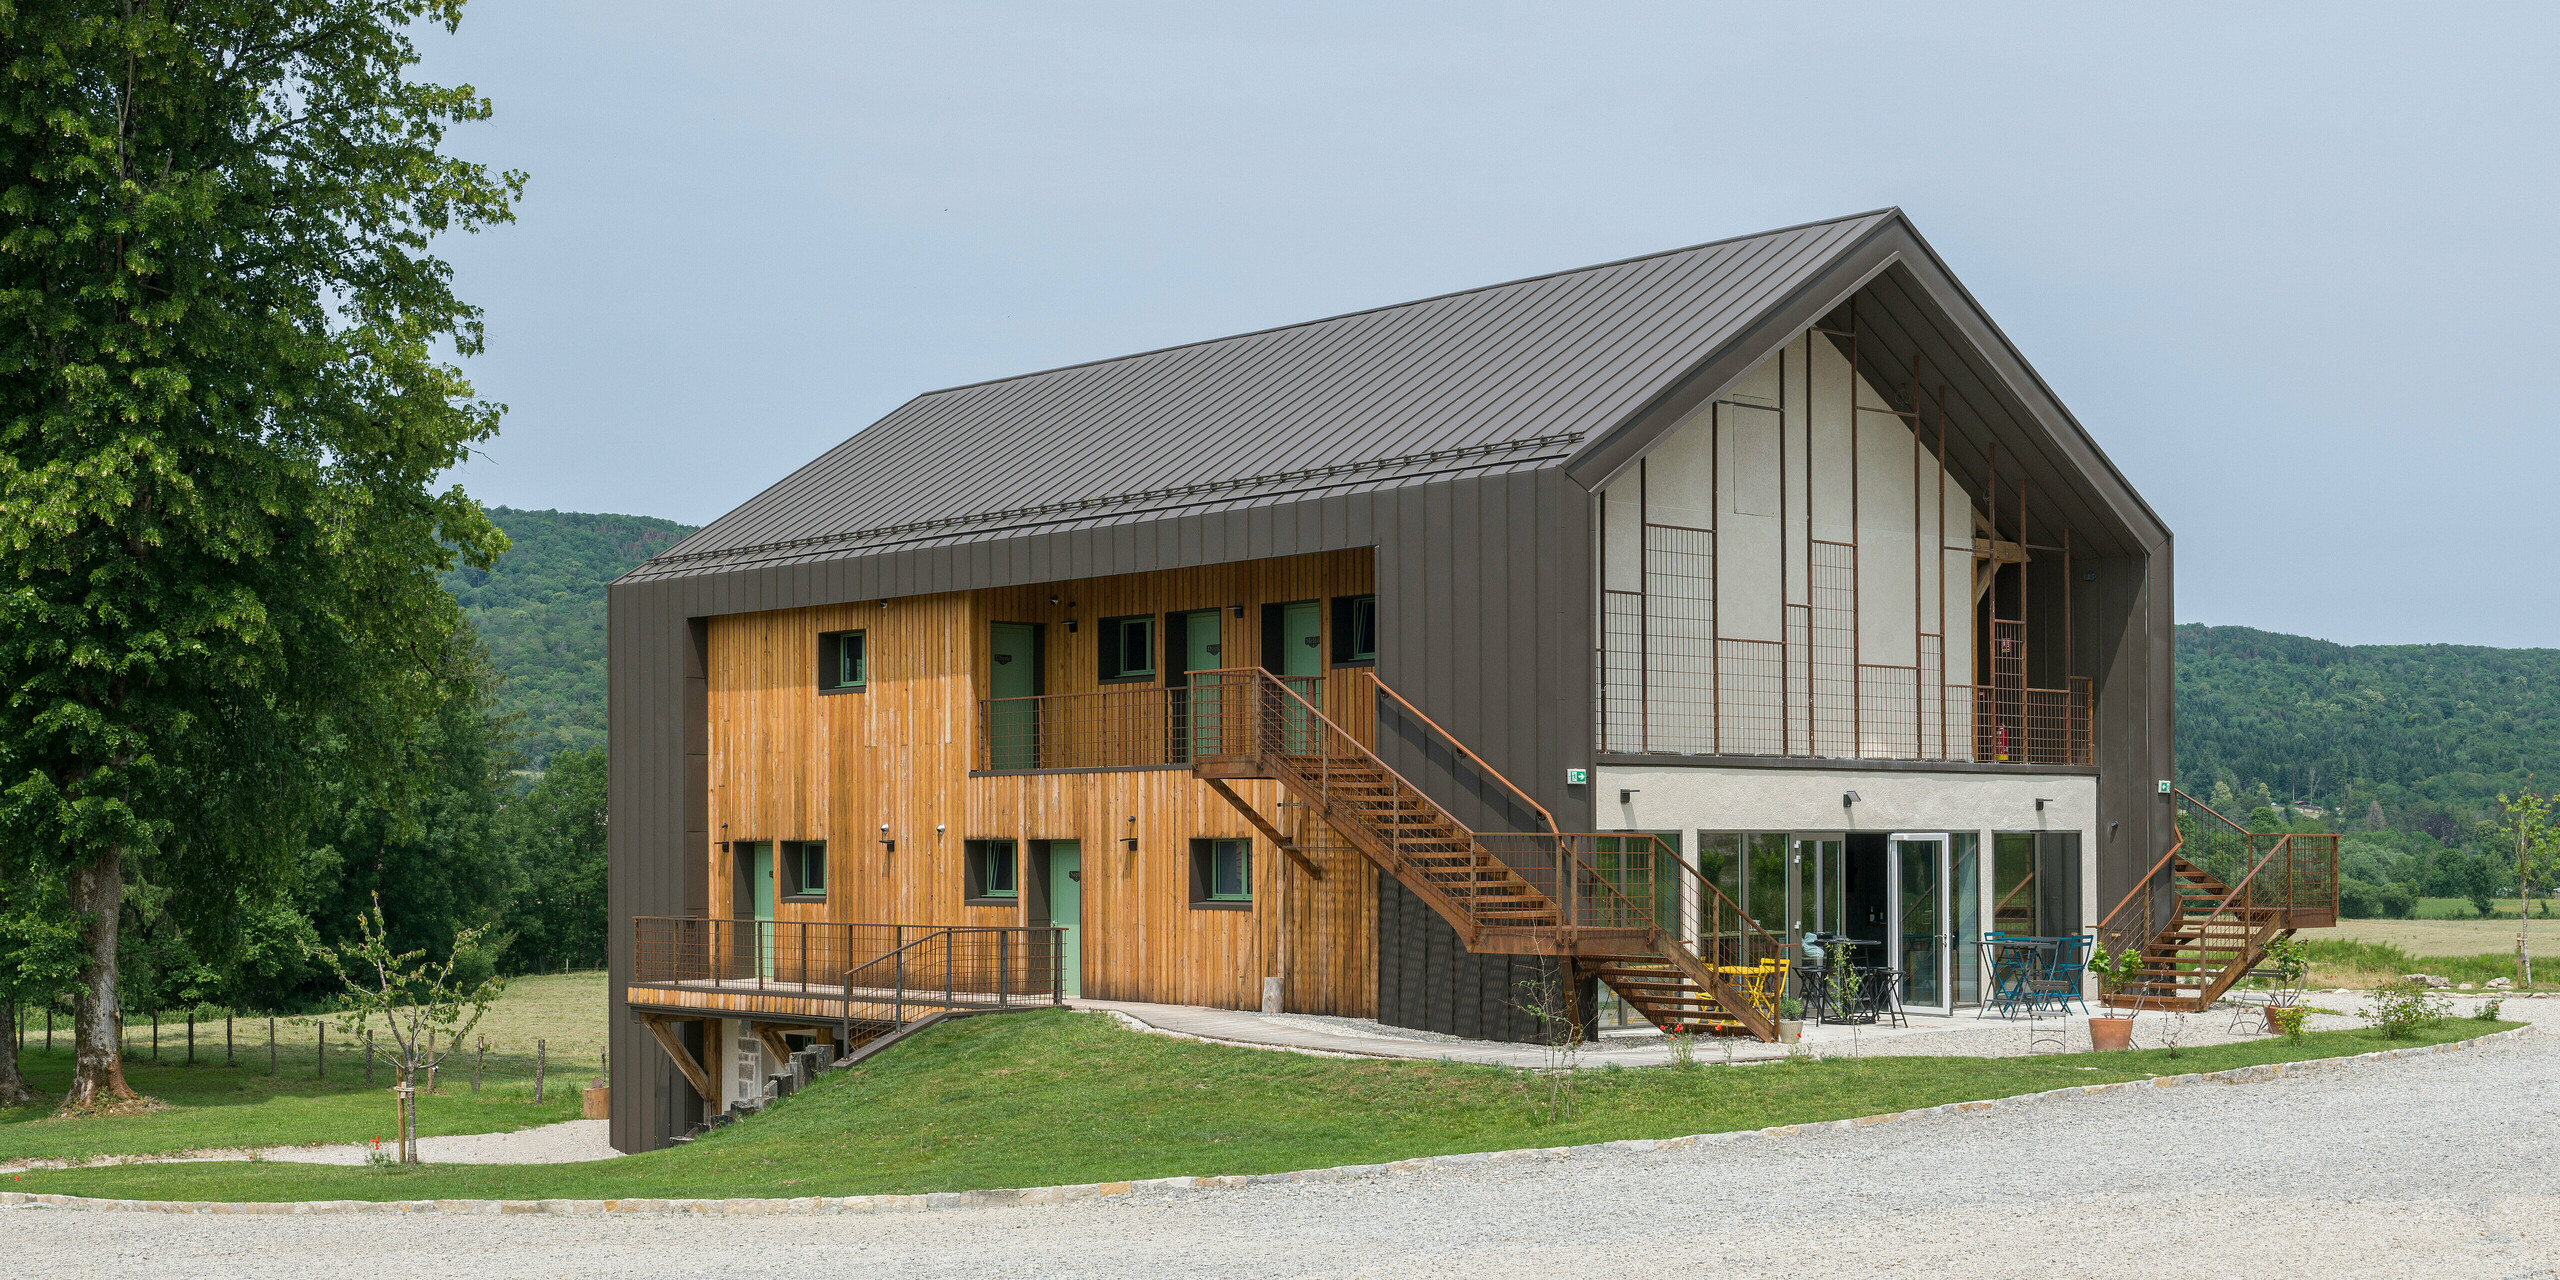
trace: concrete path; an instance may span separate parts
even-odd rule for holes
[[[1265,1015],[1256,1012],[1122,1001],[1073,1000],[1074,1007],[1115,1012],[1155,1030],[1220,1042],[1329,1054],[1440,1060],[1530,1068],[1555,1066],[1549,1051],[1539,1046],[1467,1039],[1383,1025],[1371,1020],[1303,1015]],[[2056,1018],[2038,1024],[1963,1010],[1952,1016],[1909,1015],[1907,1027],[1830,1025],[1805,1027],[1802,1050],[1816,1057],[1917,1055],[1998,1057],[2090,1049],[2086,1017]],[[2263,1037],[2263,1023],[2225,1011],[2176,1018],[2150,1012],[2137,1017],[2136,1047],[2158,1047],[2174,1034],[2182,1047]],[[1673,1060],[1673,1046],[1657,1032],[1609,1033],[1582,1051],[1579,1064],[1593,1067],[1662,1065]],[[1722,1038],[1697,1042],[1698,1059],[1710,1063],[1766,1061],[1786,1057],[1789,1046]],[[2314,1014],[2305,1025],[2313,1031],[2361,1026],[2356,1019]],[[2324,1006],[2352,1012],[2334,999]]]

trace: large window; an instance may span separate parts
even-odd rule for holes
[[[1763,832],[1704,832],[1698,832],[1699,868],[1703,876],[1766,931],[1783,932],[1788,922],[1788,833]]]
[[[1099,678],[1103,681],[1152,679],[1156,673],[1154,654],[1154,619],[1148,615],[1101,619],[1098,628],[1098,644],[1100,660]]]
[[[865,631],[855,630],[820,634],[818,649],[818,684],[822,694],[858,690],[867,686],[867,656]]]
[[[1248,839],[1205,838],[1192,840],[1192,900],[1194,906],[1239,908],[1249,906],[1252,898],[1251,843]]]
[[[1333,657],[1337,666],[1374,663],[1377,651],[1377,611],[1375,594],[1335,597],[1333,601],[1334,627]]]
[[[965,897],[971,905],[1010,905],[1018,899],[1016,843],[1010,840],[974,839],[964,842]]]
[[[780,857],[778,871],[783,895],[788,899],[823,901],[826,893],[826,847],[824,841],[785,841],[779,843]]]

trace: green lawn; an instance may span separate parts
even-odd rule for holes
[[[1548,1085],[1532,1073],[1451,1063],[1325,1059],[1133,1034],[1100,1015],[1059,1011],[971,1019],[937,1028],[859,1068],[837,1074],[757,1118],[682,1147],[603,1163],[541,1166],[445,1166],[406,1170],[261,1164],[169,1164],[28,1173],[10,1189],[140,1199],[219,1200],[828,1196],[1060,1184],[1192,1174],[1257,1173],[1450,1153],[1690,1134],[1819,1121],[2078,1085],[2392,1048],[2369,1031],[2313,1033],[2298,1047],[2273,1038],[2186,1051],[2173,1061],[2161,1051],[2003,1059],[1899,1057],[1688,1069],[1597,1070],[1576,1080],[1571,1119],[1545,1122],[1535,1107]],[[2400,1046],[2465,1038],[2517,1024],[2458,1020]]]
[[[272,1078],[266,1072],[262,1040],[257,1057],[242,1052],[239,1066],[219,1066],[219,1042],[199,1066],[162,1065],[127,1057],[125,1078],[138,1092],[169,1104],[167,1110],[145,1115],[56,1119],[48,1104],[0,1110],[0,1162],[34,1158],[82,1158],[110,1154],[165,1154],[204,1149],[362,1142],[396,1134],[391,1071],[378,1067],[375,1088],[363,1085],[361,1060],[343,1061],[333,1052],[326,1083],[312,1078],[309,1052]],[[508,1131],[577,1117],[577,1089],[586,1079],[552,1077],[543,1104],[533,1104],[530,1080],[492,1081],[475,1100],[466,1076],[445,1075],[440,1092],[420,1098],[420,1134],[426,1136]],[[32,1085],[59,1097],[72,1073],[72,1057],[65,1043],[49,1053],[38,1047],[23,1054],[20,1066]]]

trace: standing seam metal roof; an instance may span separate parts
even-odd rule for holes
[[[967,541],[1030,528],[1150,519],[1205,505],[1283,501],[1288,495],[1413,483],[1454,473],[1550,464],[1637,411],[1898,212],[1889,209],[1247,334],[922,394],[630,574],[643,580],[849,555],[924,542]]]

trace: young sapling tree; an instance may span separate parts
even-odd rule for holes
[[[391,1059],[396,1075],[399,1163],[417,1164],[416,1086],[471,1032],[505,984],[494,975],[456,979],[457,961],[473,953],[487,930],[485,926],[458,931],[445,961],[428,961],[424,949],[395,954],[390,949],[386,924],[377,892],[370,911],[358,914],[359,939],[342,947],[317,947],[314,952],[337,972],[347,988],[339,1030],[352,1040],[367,1035],[377,1022],[392,1041]]]

